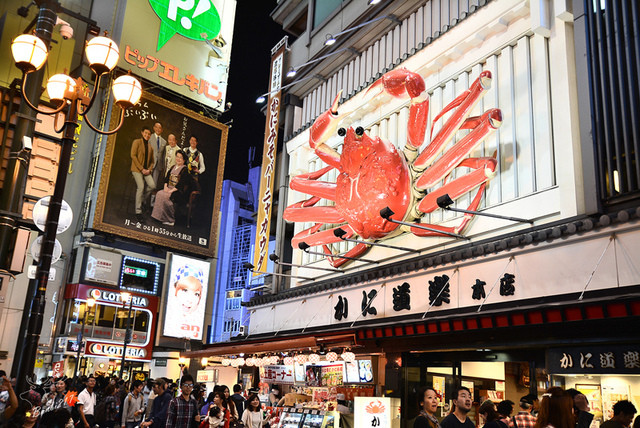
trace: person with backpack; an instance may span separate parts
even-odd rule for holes
[[[156,395],[153,401],[151,411],[148,420],[140,425],[142,428],[151,427],[156,427],[165,428],[169,406],[169,404],[173,397],[170,392],[166,390],[167,383],[163,378],[157,378],[153,385],[153,390]]]
[[[132,384],[131,391],[125,399],[122,409],[121,428],[133,428],[139,425],[143,418],[144,412],[144,401],[142,392],[143,384],[141,380],[135,380]]]
[[[98,423],[101,428],[115,428],[120,404],[116,395],[117,391],[114,385],[108,384],[104,391],[104,397],[96,406],[94,414],[96,423]]]
[[[229,398],[234,402],[236,410],[238,415],[238,419],[241,420],[245,405],[245,401],[246,401],[245,397],[241,394],[242,390],[242,385],[236,384],[233,388],[234,394]]]

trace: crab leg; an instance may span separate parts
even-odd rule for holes
[[[425,91],[425,86],[424,79],[417,73],[412,72],[403,67],[384,74],[380,79],[373,83],[366,93],[367,97],[375,97],[385,91],[389,94],[395,97],[400,97],[406,94],[411,98],[416,98]]]
[[[446,145],[456,133],[477,103],[490,87],[491,79],[491,73],[488,71],[483,71],[477,79],[472,84],[468,90],[464,92],[448,105],[443,110],[433,121],[434,124],[445,114],[455,108],[455,112],[445,123],[442,128],[416,160],[413,165],[414,170],[421,171],[427,168],[433,161],[438,154],[444,149]]]
[[[502,122],[502,117],[499,109],[491,109],[483,114],[478,124],[475,128],[459,141],[418,178],[415,185],[419,189],[427,189],[433,186],[460,164],[461,160],[467,156],[476,146],[494,130],[498,128]]]
[[[335,134],[341,119],[337,109],[342,91],[339,91],[334,100],[330,109],[321,114],[314,122],[310,130],[309,145],[324,162],[335,168],[339,168],[340,164],[340,154],[335,150],[327,145],[326,141]]]
[[[440,230],[444,232],[454,233],[459,234],[463,232],[473,217],[473,214],[465,213],[463,219],[459,225],[451,227],[428,224],[421,224],[431,228]],[[477,210],[486,186],[486,181],[480,185],[480,186],[473,200],[466,210],[473,211]],[[411,227],[410,229],[412,233],[418,236],[439,236],[444,235],[439,233]],[[437,203],[435,208],[431,209],[432,212],[437,207]]]
[[[303,206],[304,202],[300,202],[286,208],[283,214],[283,218],[288,221],[296,221],[303,222],[311,220],[324,223],[340,223],[345,221],[343,217],[334,206]]]
[[[317,181],[317,179],[323,176],[323,175],[334,168],[330,165],[315,172],[299,175],[292,178],[290,182],[290,189],[317,196],[333,201],[335,201],[336,184],[334,183],[323,181]]]
[[[403,151],[406,159],[410,163],[412,163],[418,155],[418,151],[424,140],[427,126],[429,111],[429,97],[425,101],[412,101],[409,112],[409,118],[407,132],[407,144],[405,144]]]
[[[329,262],[333,267],[339,267],[350,260],[334,254],[328,246],[333,243],[342,242],[342,239],[336,236],[333,231],[340,228],[347,232],[346,238],[352,238],[355,234],[349,225],[343,225],[322,231],[318,231],[323,225],[323,223],[319,223],[297,234],[292,239],[292,246],[298,249],[298,245],[303,242],[310,246],[322,246],[323,251],[326,255]],[[351,258],[361,256],[367,249],[369,245],[363,243],[359,243],[343,255]]]

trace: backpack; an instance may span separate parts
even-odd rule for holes
[[[107,422],[107,407],[108,403],[107,403],[106,399],[100,402],[95,406],[94,413],[95,422],[99,424],[103,424],[103,423]]]

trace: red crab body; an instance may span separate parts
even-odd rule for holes
[[[296,176],[291,179],[290,188],[311,195],[309,199],[291,205],[285,209],[283,219],[296,222],[315,222],[313,226],[296,234],[291,244],[302,249],[321,245],[331,265],[336,267],[363,254],[369,247],[368,242],[360,242],[343,255],[336,254],[330,245],[356,236],[372,241],[388,238],[402,230],[420,236],[441,236],[460,233],[470,222],[472,215],[466,214],[458,226],[431,225],[427,228],[400,226],[381,216],[381,210],[388,207],[397,220],[416,223],[425,214],[438,209],[437,198],[445,193],[454,200],[476,189],[476,194],[468,208],[473,211],[479,206],[487,181],[493,177],[497,162],[494,157],[469,158],[470,154],[479,143],[501,124],[502,118],[499,109],[491,109],[480,116],[468,117],[471,111],[490,86],[491,72],[483,71],[467,90],[447,105],[433,120],[429,143],[423,152],[418,152],[427,134],[429,110],[429,98],[423,95],[426,86],[421,76],[405,69],[399,69],[387,73],[370,87],[366,95],[376,97],[383,92],[395,97],[409,96],[411,100],[407,128],[407,140],[401,154],[395,145],[380,138],[368,136],[361,127],[337,130],[341,119],[337,109],[341,93],[336,96],[331,108],[317,118],[310,130],[309,145],[327,166],[317,171]],[[341,154],[329,146],[326,141],[337,132],[345,138]],[[340,172],[335,183],[318,180],[334,168]],[[473,171],[452,180],[446,180],[455,168],[467,168]],[[436,136],[432,135],[434,124],[450,112]],[[459,129],[469,131],[445,151]],[[328,206],[315,205],[323,198],[335,203]],[[324,228],[324,224],[339,224],[332,228]]]
[[[366,133],[358,137],[353,128],[349,128],[345,138],[336,185],[336,208],[355,232],[364,239],[381,239],[399,226],[385,220],[379,214],[380,210],[387,206],[403,217],[411,204],[411,179],[408,166],[405,160],[398,152],[393,145],[376,137],[369,137]]]

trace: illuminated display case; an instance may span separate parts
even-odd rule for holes
[[[289,408],[285,408],[281,414],[279,423],[278,428],[299,428],[302,420],[305,415],[304,414],[302,409]]]
[[[277,428],[338,428],[340,415],[338,411],[324,411],[313,409],[305,409],[285,408],[280,418],[280,423]]]

